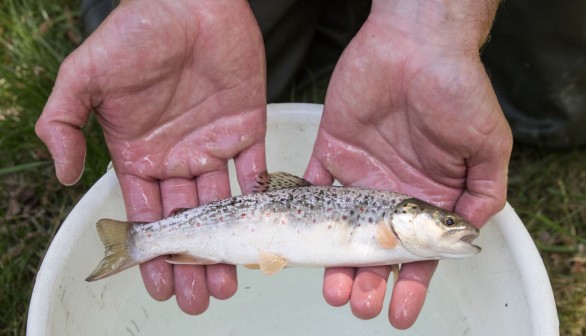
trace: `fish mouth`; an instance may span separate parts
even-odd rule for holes
[[[471,244],[479,235],[478,233],[470,233],[465,235],[460,238],[460,241]]]
[[[478,230],[474,231],[475,232],[465,234],[459,238],[459,243],[462,245],[466,246],[466,250],[473,254],[479,253],[481,251],[481,247],[471,243],[479,236],[479,232]]]
[[[482,248],[472,243],[479,235],[479,229],[466,229],[458,232],[452,232],[451,234],[452,236],[449,254],[451,258],[460,258],[476,254],[480,252]]]

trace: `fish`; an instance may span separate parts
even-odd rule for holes
[[[394,192],[353,187],[313,185],[302,178],[283,172],[269,174],[265,172],[257,177],[257,184],[253,193],[231,197],[181,211],[174,215],[155,222],[147,223],[102,219],[97,222],[96,228],[105,250],[105,257],[85,281],[97,281],[159,256],[168,256],[168,263],[203,265],[222,263],[257,268],[266,274],[274,274],[286,267],[354,267],[392,265],[424,260],[455,259],[469,257],[480,252],[481,248],[471,243],[480,235],[478,229],[456,214],[410,196]]]

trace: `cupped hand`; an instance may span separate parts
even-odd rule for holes
[[[444,43],[439,39],[420,38],[394,21],[376,14],[373,3],[373,12],[339,60],[329,85],[318,135],[305,177],[316,184],[331,184],[335,178],[342,184],[397,191],[423,199],[446,209],[453,210],[479,227],[505,205],[507,170],[512,143],[511,133],[479,57],[479,43],[470,46],[465,43]],[[323,292],[327,302],[336,307],[349,302],[354,315],[366,319],[377,316],[382,309],[390,267],[371,267],[355,269],[347,268],[326,269]],[[437,262],[425,261],[402,265],[398,281],[394,285],[389,311],[390,324],[401,329],[408,328],[414,323],[422,307],[429,284]]]
[[[52,93],[36,126],[37,134],[47,145],[54,159],[58,180],[67,185],[75,183],[82,174],[86,149],[82,129],[92,108],[102,127],[115,169],[120,182],[129,220],[148,222],[158,220],[176,210],[230,196],[227,161],[234,158],[239,182],[243,192],[250,191],[256,175],[266,169],[264,146],[266,123],[265,70],[264,50],[259,29],[246,0],[211,0],[189,1],[167,0],[144,0],[140,1],[124,1],[86,41],[63,62]],[[236,267],[224,265],[202,266],[170,265],[160,258],[141,265],[141,273],[147,290],[156,300],[165,300],[175,294],[178,305],[187,313],[197,314],[207,310],[210,294],[221,300],[232,296],[237,289]]]

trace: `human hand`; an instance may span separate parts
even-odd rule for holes
[[[124,1],[87,41],[63,62],[52,93],[36,126],[36,132],[49,148],[54,160],[58,179],[65,185],[74,184],[82,174],[85,156],[85,142],[81,127],[86,123],[90,110],[94,109],[103,131],[121,187],[129,221],[148,222],[158,220],[180,208],[188,208],[217,199],[231,196],[226,162],[234,157],[239,182],[243,193],[250,192],[258,173],[266,170],[264,143],[266,124],[265,71],[264,50],[259,29],[246,0],[218,0],[180,1],[174,0]],[[147,290],[156,300],[165,300],[175,294],[180,309],[191,314],[203,313],[208,307],[210,294],[219,299],[229,298],[238,289],[235,266],[219,265],[204,266],[170,265],[160,258],[141,265],[140,269]]]
[[[488,32],[477,17],[460,8],[455,11],[468,25],[454,23],[452,8],[446,9],[434,1],[423,2],[395,1],[374,1],[369,18],[343,54],[336,67],[329,85],[318,135],[305,178],[317,184],[331,184],[334,178],[343,184],[396,191],[414,196],[458,213],[479,227],[505,205],[507,169],[512,145],[512,136],[480,59],[478,51]],[[336,307],[349,302],[354,316],[365,319],[376,317],[382,309],[390,267],[326,269],[324,280],[323,293],[327,302]],[[388,316],[391,324],[397,328],[406,329],[414,323],[422,307],[429,284],[438,262],[426,261],[402,265],[398,281],[394,285]],[[472,6],[467,3],[460,3],[456,6]]]

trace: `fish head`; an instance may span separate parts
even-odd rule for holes
[[[462,258],[477,254],[482,249],[471,242],[479,236],[479,230],[461,217],[451,212],[417,199],[410,198],[401,202],[390,215],[390,220],[392,228],[404,247],[412,253],[423,258],[435,259],[446,258]]]

